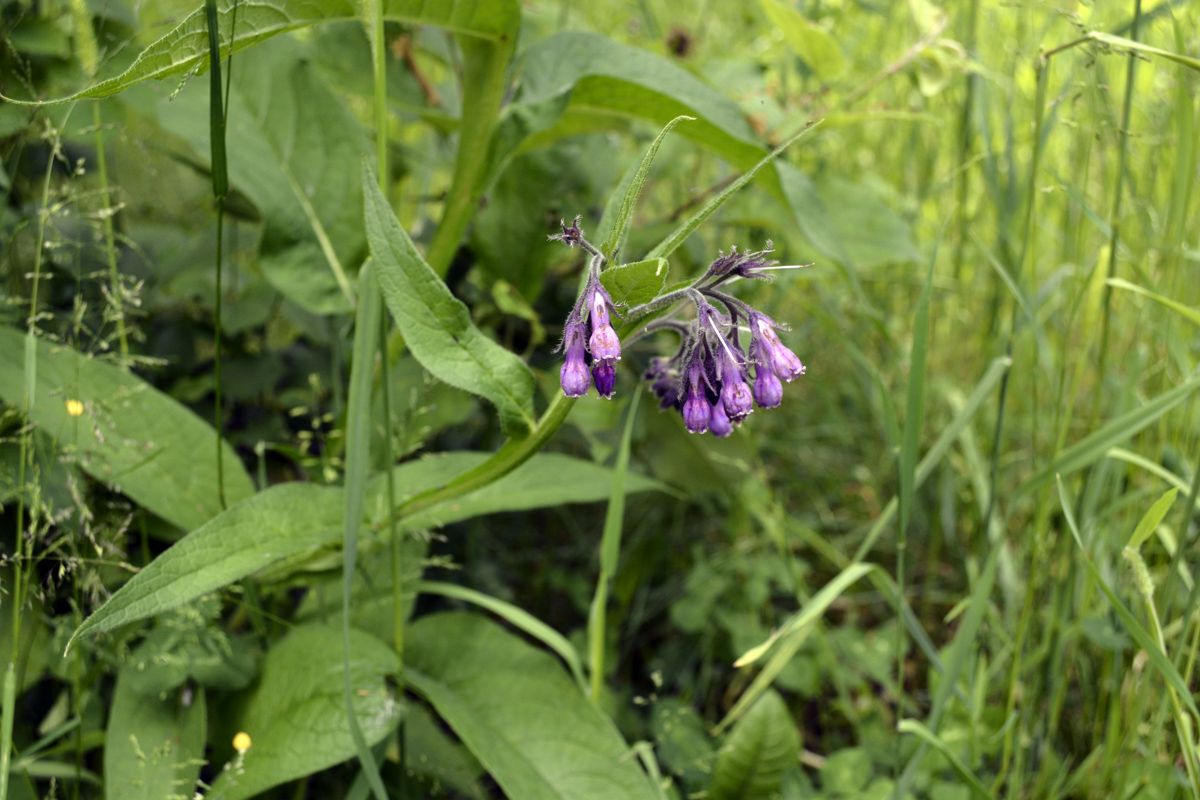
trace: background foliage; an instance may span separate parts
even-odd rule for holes
[[[1172,0],[1151,4],[714,0],[684,5],[661,0],[219,3],[226,123],[210,118],[209,30],[204,8],[173,0],[0,2],[0,95],[54,105],[1,104],[0,539],[4,558],[0,650],[7,662],[0,735],[0,797],[129,797],[207,797],[817,798],[1200,798],[1194,668],[1200,637],[1194,577],[1198,454],[1197,4]],[[546,237],[577,213],[591,241],[620,247],[618,264],[658,258],[605,281],[640,301],[701,272],[719,251],[773,243],[784,264],[815,264],[735,291],[793,328],[783,339],[810,367],[776,410],[756,412],[729,440],[692,436],[634,383],[667,339],[627,344],[614,401],[563,402],[553,348],[576,295],[583,258]],[[808,132],[696,228],[688,218],[814,120]],[[680,115],[646,172],[636,173],[652,140]],[[218,234],[213,175],[229,175]],[[212,147],[223,124],[227,165]]]

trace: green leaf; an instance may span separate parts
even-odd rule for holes
[[[601,273],[600,280],[605,289],[609,291],[615,303],[633,306],[648,302],[656,297],[664,290],[669,270],[668,263],[665,258],[654,258],[646,260],[609,268]]]
[[[362,221],[361,158],[372,146],[360,123],[296,44],[287,38],[240,57],[229,96],[227,137],[237,145],[227,151],[230,183],[254,202],[263,220],[260,257],[263,274],[281,293],[308,310],[321,315],[349,311],[355,295],[346,271],[361,262],[366,247]],[[210,150],[209,127],[200,123],[208,114],[209,100],[199,87],[191,87],[158,108],[161,125],[192,144],[201,164]]]
[[[303,2],[277,3],[270,0],[221,0],[218,9],[218,28],[221,33],[221,55],[223,59],[279,34],[322,23],[359,19],[358,4],[352,0],[307,0]],[[58,103],[86,97],[95,98],[111,96],[147,79],[162,79],[195,71],[200,75],[208,69],[209,59],[205,9],[201,6],[171,31],[145,49],[124,72],[70,96],[49,102]],[[510,3],[493,2],[481,3],[476,0],[442,0],[432,3],[422,0],[387,0],[384,5],[384,19],[417,25],[431,25],[480,38],[498,40],[509,36],[519,22],[520,7]],[[230,33],[235,12],[237,25],[230,50]]]
[[[1065,476],[1085,467],[1104,456],[1109,448],[1131,437],[1169,411],[1185,399],[1200,386],[1200,376],[1194,376],[1182,384],[1161,394],[1152,400],[1119,416],[1070,447],[1062,451],[1054,461],[1044,467],[1017,488],[1015,496],[1020,497],[1035,489],[1056,474]]]
[[[488,619],[465,613],[444,613],[423,617],[409,630],[410,656],[404,672],[409,686],[427,700],[480,761],[509,797],[524,800],[563,800],[568,797],[595,800],[658,800],[657,791],[635,761],[610,718],[592,706],[552,656],[532,647]]]
[[[758,0],[760,5],[774,28],[780,32],[788,45],[809,67],[821,80],[826,81],[841,74],[844,69],[844,56],[838,43],[832,36],[816,26],[793,8],[773,0]]]
[[[1088,33],[1088,37],[1108,45],[1162,57],[1193,70],[1200,71],[1200,59],[1194,58],[1148,45],[1123,37],[1099,31],[1092,31]]]
[[[401,518],[400,525],[409,530],[449,524],[453,522],[492,513],[530,509],[570,503],[598,502],[609,498],[613,484],[613,470],[590,462],[560,454],[540,453],[501,479],[455,500],[437,505],[415,515]],[[636,473],[626,475],[626,494],[652,490],[670,491],[664,484]],[[488,454],[449,454],[461,465],[484,463]],[[395,480],[398,487],[405,487],[401,471],[410,465],[398,466]],[[374,480],[372,492],[378,491],[383,479],[382,475]]]
[[[903,734],[907,733],[916,735],[927,744],[933,747],[949,762],[951,766],[960,777],[981,800],[992,800],[993,796],[974,774],[966,764],[961,761],[950,746],[932,731],[916,720],[907,719],[899,721],[896,729]]]
[[[694,117],[681,115],[667,123],[649,147],[631,181],[628,186],[614,217],[612,227],[606,236],[600,249],[607,259],[611,262],[623,244],[627,228],[635,210],[636,204],[652,164],[657,154],[662,142],[675,125],[684,120],[695,121]]]
[[[520,630],[540,641],[561,657],[569,669],[578,686],[582,689],[586,688],[580,658],[573,644],[558,632],[521,608],[505,601],[463,586],[435,581],[419,581],[416,586],[416,592],[434,594],[469,602],[494,613]]]
[[[142,675],[137,666],[131,664],[123,667],[118,674],[105,739],[104,756],[105,800],[160,800],[167,797],[192,796],[205,754],[206,726],[206,697],[204,688],[175,690],[161,698],[147,696],[139,685]]]
[[[1190,322],[1200,325],[1200,310],[1191,307],[1119,278],[1111,278],[1106,281],[1109,286],[1135,292],[1143,295],[1177,312]]]
[[[278,560],[312,546],[335,542],[342,536],[342,490],[298,483],[280,484],[236,504],[168,549],[117,591],[102,607],[85,620],[72,636],[67,648],[78,638],[159,614],[220,588]]]
[[[899,459],[899,537],[902,542],[906,534],[916,487],[916,467],[924,413],[926,373],[925,365],[928,348],[929,311],[936,253],[936,247],[918,301],[914,323],[906,399],[906,415]]]
[[[197,529],[220,511],[217,489],[216,455],[217,437],[212,427],[187,408],[131,373],[64,347],[30,338],[36,345],[36,383],[30,405],[30,419],[62,449],[72,448],[76,464],[98,480],[113,486],[149,511],[186,530]],[[0,398],[20,406],[23,394],[26,335],[0,325]],[[255,488],[232,447],[224,443],[225,493],[231,504],[251,495]],[[71,416],[66,404],[74,399],[84,404],[81,416]]]
[[[233,698],[227,707],[234,713],[229,726],[250,736],[252,744],[241,758],[241,774],[221,773],[209,795],[227,800],[242,800],[284,782],[317,772],[351,758],[355,753],[343,701],[342,633],[334,627],[315,625],[298,628],[270,648],[262,662],[259,680],[251,690]],[[367,744],[374,745],[390,734],[400,720],[401,704],[386,679],[398,671],[400,664],[392,648],[361,631],[351,630],[349,672],[355,713]]]
[[[778,693],[772,690],[761,696],[732,730],[728,740],[718,754],[708,795],[711,800],[765,800],[776,795],[782,783],[784,772],[795,763],[799,755],[800,741],[797,730],[785,703]]]
[[[1074,505],[1060,476],[1055,477],[1064,515],[1081,556],[1089,572],[1103,592],[1127,631],[1148,656],[1151,664],[1175,691],[1194,718],[1200,718],[1200,712],[1186,683],[1175,667],[1163,652],[1159,643],[1141,624],[1110,587],[1087,553],[1072,510]]]
[[[445,284],[422,258],[376,185],[369,167],[364,160],[363,175],[366,229],[378,279],[388,306],[400,332],[413,354],[431,374],[449,384],[484,397],[496,406],[505,432],[511,436],[532,429],[535,423],[532,400],[534,377],[525,364],[515,355],[484,335],[472,322],[467,307],[450,293]]]
[[[1136,550],[1153,534],[1170,509],[1179,491],[1178,487],[1169,490],[1150,508],[1139,522],[1129,541],[1128,546]]]

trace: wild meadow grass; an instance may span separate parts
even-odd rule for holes
[[[558,2],[422,8],[375,3],[302,12],[342,20],[283,34],[235,54],[225,73],[142,83],[112,97],[35,108],[1,105],[5,305],[0,339],[4,640],[0,797],[126,797],[141,784],[215,796],[723,798],[1200,798],[1194,668],[1200,646],[1194,517],[1200,486],[1196,358],[1200,317],[1196,195],[1200,9],[1194,3],[784,2]],[[625,344],[614,401],[562,397],[554,347],[585,270],[576,252],[545,238],[577,213],[614,266],[664,256],[671,272],[655,285],[644,264],[620,291],[655,293],[700,276],[721,250],[773,248],[785,266],[771,283],[743,280],[728,291],[792,327],[781,338],[808,366],[774,410],[759,409],[728,439],[694,436],[636,385],[649,360],[677,343],[661,334]],[[115,75],[193,6],[162,2],[141,10],[6,6],[5,97],[49,100]],[[200,60],[233,6],[210,3],[185,48]],[[795,177],[771,163],[734,194],[737,178],[780,144]],[[658,63],[679,66],[737,105],[725,107]],[[142,672],[163,684],[138,695]]]

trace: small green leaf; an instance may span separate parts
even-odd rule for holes
[[[449,384],[484,397],[496,406],[505,432],[511,436],[532,429],[535,423],[532,400],[534,377],[525,364],[515,355],[484,335],[472,322],[467,307],[454,296],[418,252],[379,189],[369,167],[364,160],[363,179],[367,236],[380,285],[397,327],[413,354],[431,374]]]
[[[213,785],[210,795],[225,800],[242,800],[284,782],[317,772],[351,758],[355,753],[343,701],[342,632],[331,626],[313,625],[298,628],[274,645],[263,659],[259,679],[251,690],[235,698],[228,706],[234,714],[227,727],[250,735],[251,747],[241,756],[241,773],[223,772]],[[376,744],[390,734],[400,719],[401,704],[386,679],[398,671],[400,664],[391,647],[361,631],[350,630],[350,674],[354,710],[368,746]]]
[[[0,398],[17,405],[22,404],[26,342],[36,342],[36,376],[30,404],[30,420],[62,447],[73,447],[77,465],[100,481],[113,486],[145,508],[185,530],[197,529],[220,511],[217,489],[216,432],[193,412],[133,374],[80,353],[0,326]],[[251,495],[254,488],[234,449],[224,443],[225,495],[231,504]],[[67,406],[74,399],[83,405]],[[82,412],[74,417],[69,410]]]
[[[206,697],[204,688],[174,690],[161,698],[147,696],[140,686],[142,675],[136,664],[123,666],[118,674],[105,739],[104,756],[105,800],[158,800],[169,797],[192,797],[205,753],[206,727]]]
[[[1172,309],[1191,322],[1200,325],[1200,311],[1177,301],[1163,296],[1137,285],[1119,278],[1112,278],[1107,281],[1109,286],[1135,292],[1143,295],[1168,308]]]
[[[602,244],[601,251],[610,262],[623,244],[627,227],[633,215],[639,195],[663,140],[675,125],[684,120],[695,121],[694,117],[680,115],[671,120],[661,131],[649,147],[631,181],[616,213],[612,227]]]
[[[610,268],[601,273],[601,282],[605,289],[609,291],[615,303],[630,306],[640,305],[657,297],[664,290],[669,270],[668,262],[664,257],[650,259]]]
[[[1179,491],[1178,487],[1169,490],[1150,508],[1139,522],[1129,541],[1128,546],[1136,550],[1153,534],[1171,507]]]
[[[732,730],[727,741],[718,754],[708,795],[711,800],[764,800],[776,795],[782,783],[784,772],[795,763],[799,754],[800,738],[791,715],[779,694],[772,690],[759,698]]]
[[[826,81],[841,74],[844,69],[844,56],[838,43],[832,36],[816,26],[794,9],[775,0],[759,0],[760,5],[775,29],[780,31],[789,47],[798,55],[821,80]]]
[[[424,697],[482,763],[508,797],[524,800],[565,800],[572,797],[593,800],[657,800],[659,794],[634,759],[629,757],[629,748],[607,716],[592,706],[554,658],[481,616],[462,613],[440,613],[421,618],[409,631],[409,654],[404,673],[409,687]]]

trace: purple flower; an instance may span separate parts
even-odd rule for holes
[[[615,390],[616,376],[614,366],[608,363],[601,362],[592,367],[592,376],[598,393],[601,398],[607,399],[611,399]]]
[[[560,380],[565,395],[569,397],[580,397],[586,394],[590,381],[585,357],[584,328],[582,321],[569,318],[560,347],[566,351],[566,358],[560,372]]]
[[[788,382],[805,373],[805,368],[797,356],[780,341],[774,329],[775,325],[766,315],[756,313],[751,315],[750,326],[753,338],[752,349],[758,363],[768,367],[780,378]]]
[[[751,389],[743,377],[743,372],[728,352],[722,351],[718,356],[718,366],[721,383],[720,398],[724,412],[732,423],[741,423],[753,410]]]
[[[612,365],[621,358],[621,348],[619,338],[610,323],[609,309],[612,304],[611,297],[598,281],[594,281],[585,293],[592,331],[589,341],[589,349],[595,362]]]
[[[680,374],[673,359],[662,357],[655,357],[651,359],[649,368],[642,378],[651,382],[651,389],[660,401],[660,410],[681,406],[680,399]]]
[[[725,412],[723,402],[719,401],[711,405],[711,409],[709,419],[709,429],[717,438],[724,438],[728,436],[733,432],[734,426]]]
[[[687,429],[692,433],[703,433],[708,430],[711,413],[711,408],[702,385],[702,364],[699,358],[693,360],[688,370],[688,387],[687,396],[682,408],[682,412]]]
[[[753,392],[754,398],[760,407],[771,408],[779,406],[782,402],[783,390],[780,380],[770,368],[764,366],[760,363],[756,365],[756,377]]]

